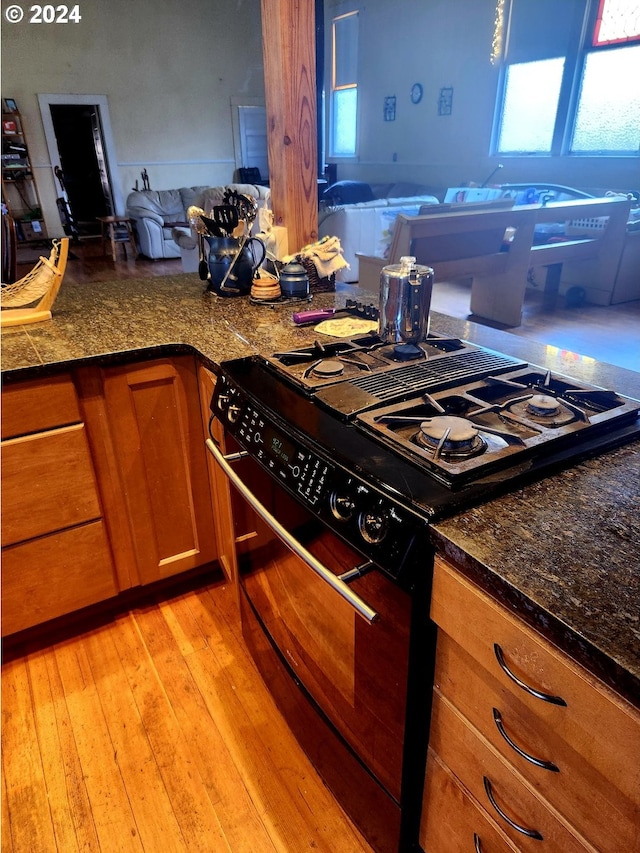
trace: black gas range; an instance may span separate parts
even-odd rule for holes
[[[386,344],[375,333],[265,356],[257,355],[222,363],[220,380],[211,406],[240,444],[294,493],[303,498],[344,535],[346,521],[361,514],[361,501],[372,503],[370,491],[375,491],[374,510],[364,512],[381,528],[392,507],[401,508],[429,523],[640,436],[640,402],[602,388],[591,386],[488,349],[431,334],[418,346]]]
[[[270,355],[256,355],[222,363],[210,409],[223,427],[224,447],[217,446],[215,429],[207,447],[249,509],[260,515],[273,537],[267,548],[262,538],[239,555],[238,566],[243,632],[258,666],[295,733],[328,785],[376,850],[386,853],[417,849],[436,646],[435,627],[428,617],[434,550],[429,528],[434,521],[640,435],[640,403],[463,341],[431,335],[417,346],[389,345],[373,334]],[[379,769],[380,747],[386,730],[393,731],[393,761],[382,760],[383,768],[395,767],[391,783]],[[336,660],[348,674],[345,704],[336,701]],[[372,732],[374,745],[352,738],[361,731]],[[314,667],[311,677],[304,678],[309,661]],[[374,722],[362,721],[364,709]]]

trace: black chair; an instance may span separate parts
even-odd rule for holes
[[[239,182],[245,184],[252,184],[258,186],[269,186],[269,182],[262,179],[259,168],[257,167],[244,167],[238,169]]]

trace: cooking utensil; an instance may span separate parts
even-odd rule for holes
[[[197,233],[198,255],[198,272],[200,280],[205,281],[208,276],[208,266],[204,248],[204,236],[207,232],[206,226],[202,220],[202,216],[206,213],[202,208],[193,205],[188,207],[187,212],[187,219],[191,228]]]
[[[224,193],[223,198],[226,204],[235,207],[238,212],[239,218],[245,220],[247,223],[249,231],[257,216],[258,206],[256,199],[251,196],[239,193],[235,190],[227,189]]]
[[[372,320],[377,320],[379,315],[378,309],[373,305],[360,303],[354,300],[348,299],[344,308],[329,308],[293,313],[292,318],[295,325],[307,325],[319,322],[326,319],[329,319],[339,314],[344,313]]]
[[[209,217],[201,214],[200,217],[207,229],[208,236],[217,237],[226,237],[230,236],[238,224],[239,221],[238,210],[234,207],[230,205],[220,205],[213,208]]]

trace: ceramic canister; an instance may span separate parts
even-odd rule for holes
[[[291,261],[283,267],[280,273],[280,286],[283,297],[292,298],[305,298],[309,292],[309,281],[306,271],[302,265],[295,261]]]

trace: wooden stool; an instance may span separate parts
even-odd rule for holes
[[[133,232],[131,221],[127,216],[108,216],[97,218],[101,225],[102,254],[106,254],[106,238],[108,238],[111,244],[111,251],[114,263],[117,258],[117,244],[122,243],[126,255],[126,244],[128,243],[132,248],[134,260],[138,254]]]

